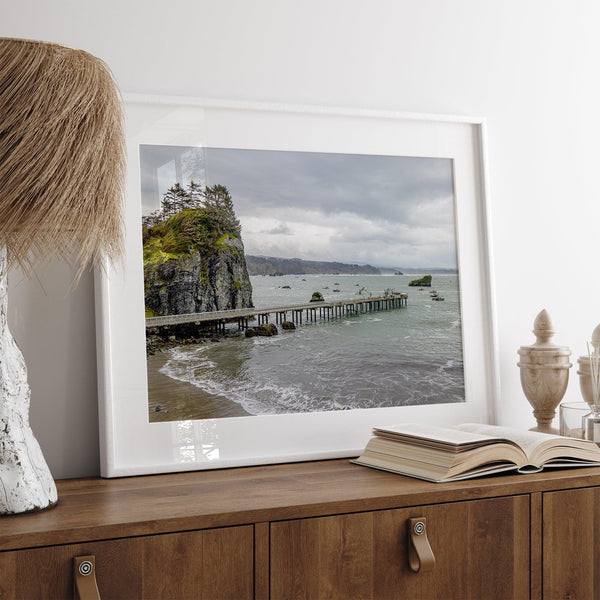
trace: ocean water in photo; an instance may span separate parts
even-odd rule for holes
[[[258,415],[459,402],[464,401],[464,381],[458,275],[433,275],[432,287],[409,287],[408,283],[421,275],[310,275],[252,276],[253,301],[256,308],[307,303],[313,292],[320,291],[326,301],[376,296],[387,290],[409,293],[406,307],[309,322],[305,320],[292,331],[280,330],[277,336],[247,338],[242,335],[222,338],[220,342],[180,346],[167,351],[160,372],[172,380],[188,383],[202,391],[204,395],[224,399],[237,404],[250,414]],[[430,290],[436,290],[444,301],[432,301]],[[237,324],[230,324],[231,331],[237,331]]]

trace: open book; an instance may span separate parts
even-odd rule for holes
[[[590,441],[510,428],[479,424],[465,424],[447,428],[411,423],[373,429],[374,437],[370,439],[362,455],[354,463],[436,482],[454,481],[487,475],[504,471],[516,471],[524,473],[538,472],[545,468],[600,466],[600,449],[594,442]]]

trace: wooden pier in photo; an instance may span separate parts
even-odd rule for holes
[[[287,321],[299,324],[321,320],[325,321],[352,315],[406,307],[408,295],[404,293],[391,293],[377,296],[352,298],[335,301],[320,301],[283,306],[236,309],[145,318],[147,328],[177,325],[190,323],[214,325],[216,332],[224,332],[227,323],[237,322],[239,329],[246,329],[250,320],[256,319],[259,324],[268,324],[273,315],[277,324]]]

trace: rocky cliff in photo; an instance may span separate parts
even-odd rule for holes
[[[200,188],[192,184],[184,189],[176,184],[165,196],[161,210],[145,218],[143,224],[145,304],[147,317],[252,307],[252,289],[248,274],[240,228],[234,213],[230,195],[224,186]]]

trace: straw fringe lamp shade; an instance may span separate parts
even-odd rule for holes
[[[7,269],[16,262],[29,274],[33,264],[59,256],[77,266],[76,281],[90,262],[98,265],[103,256],[118,258],[122,248],[122,195],[124,171],[124,145],[121,102],[113,79],[103,62],[85,52],[55,44],[25,40],[0,38],[0,514],[22,513],[47,508],[57,503],[56,486],[29,425],[30,394],[24,359],[7,327]]]

